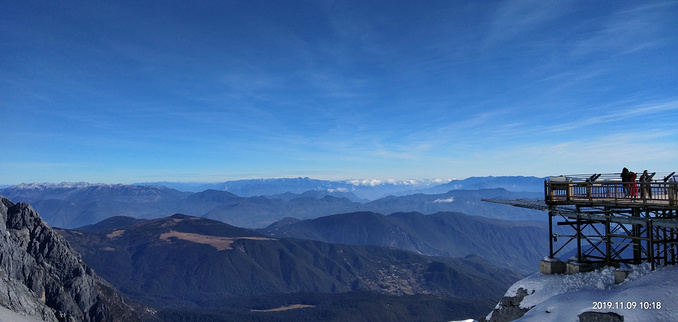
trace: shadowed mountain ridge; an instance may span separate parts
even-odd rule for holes
[[[277,223],[258,231],[267,236],[301,238],[333,243],[357,245],[377,245],[413,251],[426,255],[453,257],[462,257],[470,255],[479,255],[494,264],[528,274],[535,271],[537,263],[548,251],[547,244],[543,243],[543,236],[548,236],[548,226],[541,222],[527,222],[499,220],[467,215],[461,213],[443,212],[427,215],[415,212],[397,213],[386,216],[372,212],[353,212],[300,221],[288,221],[288,223]]]
[[[431,294],[469,298],[493,298],[500,295],[505,286],[521,276],[504,269],[498,268],[479,258],[456,259],[427,257],[410,252],[374,246],[354,246],[285,238],[272,238],[250,230],[235,227],[218,221],[177,214],[173,216],[150,220],[140,220],[106,228],[88,233],[75,230],[59,230],[83,255],[84,260],[128,296],[151,305],[165,306],[170,305],[190,306],[205,301],[231,297],[275,293],[308,292],[334,293],[361,290],[370,290],[388,294]]]

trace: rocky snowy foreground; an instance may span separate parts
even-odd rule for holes
[[[568,275],[547,275],[536,273],[513,284],[493,312],[485,318],[489,321],[509,321],[519,318],[523,312],[527,312],[517,321],[678,321],[678,267],[660,267],[652,272],[648,263],[633,267],[627,279],[618,285],[614,283],[614,268],[608,267],[591,272]]]
[[[2,306],[0,306],[0,321],[15,322],[39,322],[44,321],[37,318],[21,314],[10,310]]]

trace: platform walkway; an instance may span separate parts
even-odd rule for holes
[[[625,207],[646,207],[656,209],[678,209],[678,182],[652,182],[648,183],[612,181],[576,181],[565,176],[552,177],[544,182],[545,199],[546,205],[571,205],[594,206]]]

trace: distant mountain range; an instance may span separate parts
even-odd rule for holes
[[[503,176],[491,177],[472,177],[461,180],[429,179],[389,180],[370,179],[334,181],[313,179],[306,177],[238,180],[214,183],[148,182],[135,184],[139,185],[154,185],[163,186],[182,191],[198,192],[206,190],[220,190],[227,191],[243,197],[274,195],[290,192],[296,194],[300,194],[310,190],[318,190],[322,191],[353,194],[359,199],[373,200],[391,195],[403,195],[419,193],[426,193],[431,194],[448,192],[450,190],[468,190],[502,188],[516,192],[542,192],[544,178],[516,176]],[[350,197],[346,198],[355,201]]]
[[[515,192],[528,192],[543,193],[544,189],[544,182],[546,178],[519,176],[491,176],[487,177],[472,177],[462,180],[453,180],[447,183],[427,188],[417,189],[414,193],[426,193],[428,194],[443,193],[453,190],[471,190],[488,189],[501,188]],[[412,194],[406,191],[399,195]]]
[[[482,199],[543,199],[543,193],[525,192],[512,192],[500,187],[491,189],[469,190],[451,190],[445,193],[437,194],[426,194],[420,193],[402,196],[390,196],[375,200],[364,204],[360,209],[385,214],[389,214],[397,212],[408,212],[412,211],[427,214],[442,212],[460,212],[474,216],[511,220],[536,220],[543,221],[547,219],[545,212],[513,207],[482,201]]]
[[[544,195],[534,192],[515,192],[500,188],[475,190],[451,190],[444,193],[432,194],[420,193],[402,196],[389,196],[368,202],[358,197],[352,192],[343,191],[341,187],[329,188],[322,190],[307,190],[301,193],[285,192],[270,195],[244,197],[225,190],[207,190],[195,193],[180,191],[162,186],[153,185],[149,186],[76,183],[59,184],[24,184],[0,189],[0,193],[12,199],[31,203],[49,224],[56,227],[71,228],[92,224],[114,216],[129,216],[137,218],[158,218],[174,212],[215,219],[241,227],[262,228],[286,217],[308,219],[335,214],[359,211],[370,211],[385,214],[414,211],[427,214],[445,211],[461,212],[471,215],[514,220],[544,220],[545,216],[542,212],[505,206],[480,201],[484,198],[495,199],[541,199]],[[247,181],[249,188],[243,190],[264,192],[259,184],[270,183],[272,188],[265,192],[278,192],[284,190],[302,190],[310,185],[317,188],[320,181],[306,178],[291,179],[273,179],[257,181]],[[507,185],[515,178],[517,184],[529,180],[522,177],[506,177],[500,183]],[[489,181],[498,181],[490,176]]]
[[[414,212],[408,213],[396,213],[386,216],[371,212],[356,212],[323,217],[301,221],[285,220],[258,231],[267,236],[308,239],[332,243],[356,245],[376,245],[414,251],[424,255],[454,257],[462,257],[470,255],[479,255],[493,264],[527,274],[534,272],[539,261],[548,251],[548,244],[543,241],[548,234],[548,226],[546,222],[530,222],[498,220],[475,216],[470,216],[460,213],[442,212],[429,215]]]
[[[55,227],[75,227],[95,223],[110,217],[118,215],[126,215],[136,217],[159,217],[170,213],[175,202],[191,194],[159,186],[147,186],[96,184],[83,183],[67,184],[39,184],[21,185],[0,189],[0,195],[6,196],[12,200],[30,203],[41,215],[46,222]]]

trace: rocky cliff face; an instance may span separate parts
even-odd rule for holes
[[[523,288],[519,288],[517,291],[515,296],[504,296],[500,302],[490,315],[490,318],[486,321],[491,322],[504,322],[513,321],[520,318],[526,314],[529,310],[529,308],[521,308],[520,306],[521,302],[528,294],[527,290]]]
[[[0,305],[26,316],[46,321],[140,321],[139,314],[124,302],[122,298],[112,286],[94,273],[81,259],[79,254],[69,246],[68,242],[41,219],[37,212],[30,205],[23,203],[15,203],[0,195]]]

